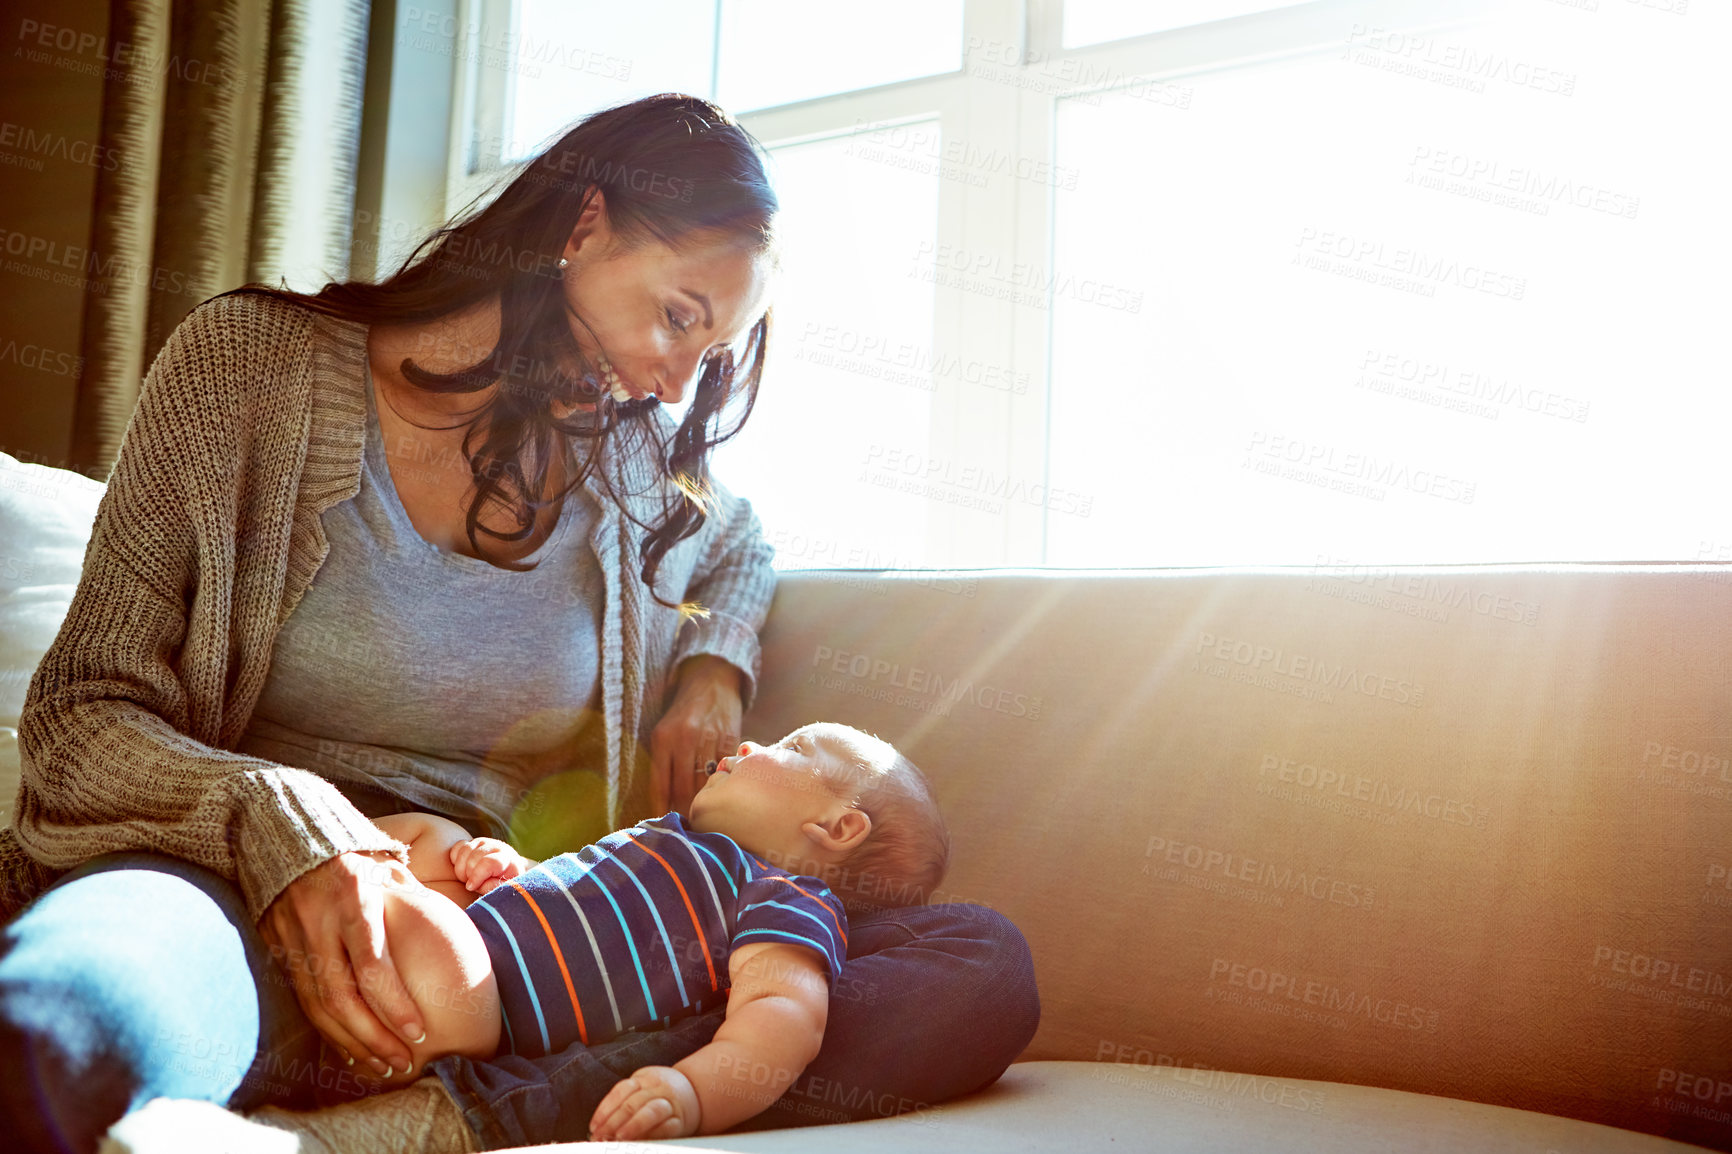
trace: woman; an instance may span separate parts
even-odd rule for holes
[[[152,368],[101,507],[69,618],[34,679],[20,732],[25,782],[0,854],[10,907],[37,898],[6,930],[0,965],[0,1099],[10,1127],[38,1150],[87,1150],[120,1114],[158,1096],[305,1107],[344,1096],[346,1067],[362,1062],[412,1089],[330,1112],[338,1131],[361,1116],[423,1133],[428,1148],[470,1149],[579,1138],[596,1103],[625,1072],[676,1060],[709,1040],[722,1011],[533,1061],[448,1059],[405,1073],[420,1025],[390,957],[377,885],[403,877],[402,850],[367,817],[410,807],[445,814],[477,832],[559,846],[688,802],[705,762],[733,749],[759,661],[756,638],[774,588],[768,552],[749,507],[709,480],[708,454],[749,416],[763,366],[775,203],[754,142],[712,104],[664,95],[591,116],[528,165],[492,204],[443,229],[383,285],[332,285],[313,298],[255,287],[205,303],[177,329]],[[989,1084],[1028,1041],[1039,1015],[1025,943],[1003,918],[973,906],[896,909],[858,920],[847,965],[821,1055],[765,1121],[783,1125],[894,1113]],[[658,405],[692,400],[677,430]]]

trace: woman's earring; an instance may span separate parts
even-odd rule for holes
[[[562,257],[557,261],[557,268],[562,271],[566,269],[569,265],[569,259]]]

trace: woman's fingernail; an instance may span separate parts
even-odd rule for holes
[[[376,1073],[383,1077],[390,1078],[392,1071],[392,1067],[388,1065],[378,1058],[372,1058],[369,1063]]]
[[[415,1031],[415,1036],[408,1039],[412,1044],[420,1044],[426,1041],[426,1034],[423,1026],[419,1024],[410,1024],[406,1029]]]
[[[350,1055],[344,1054],[346,1065],[351,1066],[355,1065],[355,1059]]]

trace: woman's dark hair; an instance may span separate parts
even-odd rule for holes
[[[438,393],[470,393],[500,383],[491,400],[470,418],[463,445],[476,490],[466,513],[466,535],[478,554],[487,557],[477,535],[515,542],[532,533],[538,509],[570,494],[593,473],[622,513],[644,530],[641,576],[659,603],[672,606],[654,588],[659,563],[678,542],[700,531],[706,516],[709,451],[739,432],[755,403],[767,348],[768,314],[750,329],[738,364],[728,354],[705,362],[685,419],[669,436],[652,401],[616,404],[572,336],[558,260],[586,205],[599,189],[611,226],[624,245],[656,240],[675,248],[690,240],[736,240],[749,251],[770,251],[777,204],[757,142],[718,106],[689,95],[662,94],[605,110],[584,119],[539,155],[523,163],[491,204],[469,208],[423,241],[397,271],[380,283],[330,283],[314,295],[254,284],[239,290],[292,300],[325,314],[369,325],[434,320],[497,295],[502,305],[499,344],[482,362],[445,374],[429,372],[405,357],[400,371],[416,387]],[[612,438],[622,462],[649,451],[662,492],[662,515],[653,524],[637,519],[625,499],[626,473],[600,467],[601,449]],[[591,441],[580,468],[559,496],[541,499],[558,436]],[[521,528],[499,533],[478,523],[490,500],[510,509]],[[553,402],[594,404],[594,413],[554,418]],[[498,567],[522,571],[534,565],[487,558]],[[525,476],[526,450],[534,450],[535,476]],[[485,438],[476,436],[482,415],[488,418]],[[724,409],[739,412],[724,428]]]

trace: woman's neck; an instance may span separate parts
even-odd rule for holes
[[[407,417],[432,423],[446,423],[473,413],[491,399],[493,387],[473,392],[440,394],[417,388],[402,373],[402,365],[407,360],[423,371],[445,375],[479,364],[492,354],[500,335],[500,305],[497,295],[432,321],[372,327],[368,339],[368,355],[375,381],[386,387],[392,404]]]
[[[369,332],[368,353],[375,381],[382,381],[398,411],[417,422],[445,425],[471,415],[491,400],[495,385],[475,392],[440,394],[417,388],[403,375],[401,367],[406,358],[418,368],[435,374],[447,374],[479,364],[492,355],[501,335],[501,307],[497,294],[433,321],[391,326],[376,326]],[[563,420],[573,412],[593,410],[593,405],[566,406],[555,403],[554,415]]]

